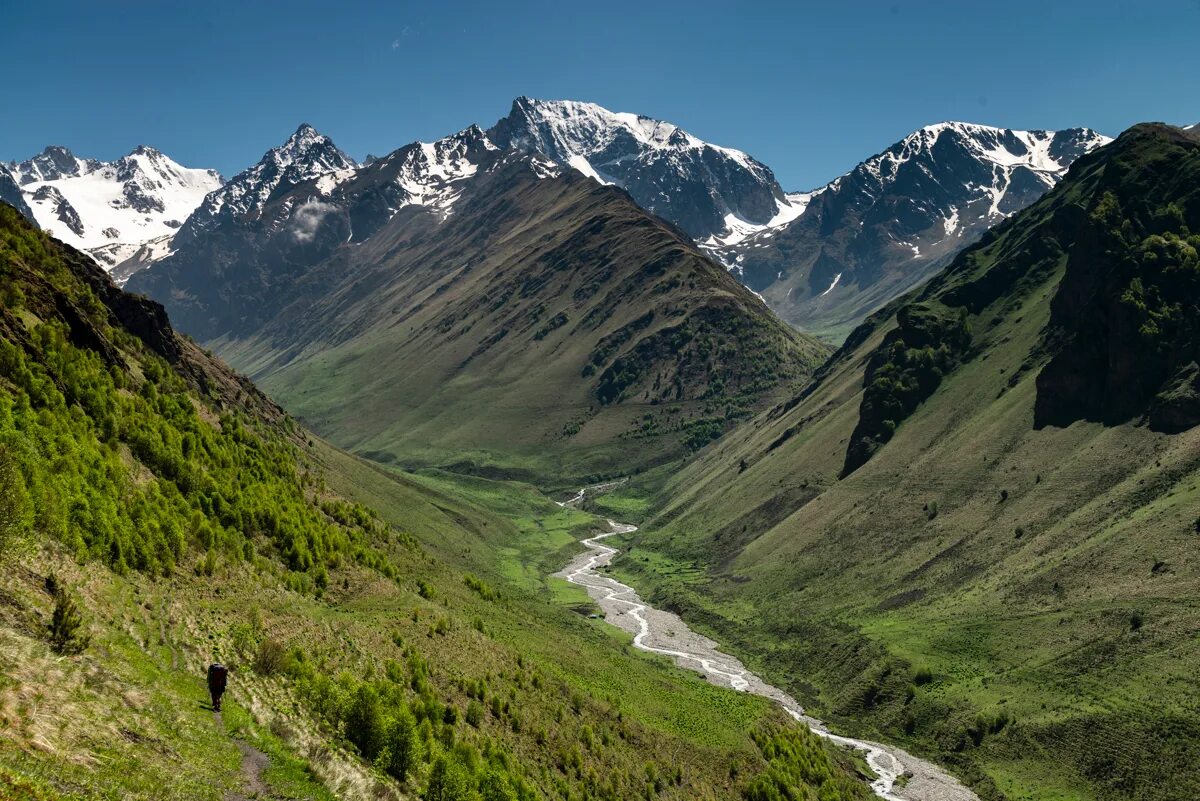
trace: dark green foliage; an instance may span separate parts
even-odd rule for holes
[[[768,764],[768,769],[756,776],[743,791],[743,797],[750,801],[847,801],[871,797],[864,785],[848,778],[833,762],[817,736],[801,726],[787,726],[754,734],[754,739]]]
[[[469,781],[465,771],[460,765],[442,756],[436,759],[431,769],[428,783],[422,798],[426,801],[464,801],[468,798],[469,786]]]
[[[82,616],[73,597],[65,588],[59,587],[55,599],[55,605],[48,628],[48,634],[51,648],[58,654],[71,655],[80,653],[87,648],[89,640],[86,634],[82,631],[83,625]]]
[[[407,709],[399,709],[388,722],[385,733],[387,758],[385,762],[385,767],[388,773],[402,782],[416,767],[421,758],[423,750],[422,743],[418,736],[416,721]]]
[[[0,559],[11,552],[31,525],[33,520],[33,508],[21,474],[16,461],[7,448],[0,447]]]
[[[344,723],[346,736],[368,760],[374,760],[385,746],[385,724],[378,695],[374,687],[365,683],[358,686],[352,697],[345,715]]]
[[[897,427],[926,399],[937,389],[946,373],[955,367],[965,354],[971,341],[966,308],[953,308],[931,301],[902,306],[897,313],[897,326],[871,356],[866,371],[859,419],[848,446],[842,476],[848,475],[866,463],[878,448],[891,439]]]
[[[534,339],[538,341],[543,339],[555,330],[565,325],[568,319],[565,313],[560,312],[541,326],[534,335]]]
[[[1063,236],[1073,243],[1067,259],[1065,275],[1053,300],[1044,346],[1054,356],[1038,376],[1037,425],[1067,425],[1080,418],[1115,424],[1147,413],[1153,427],[1169,431],[1184,430],[1200,420],[1200,235],[1200,142],[1163,127],[1138,126],[1122,136],[1115,156],[1082,178],[1096,187],[1092,195],[1060,213]]]
[[[644,317],[602,342],[594,352],[585,375],[600,367],[629,340],[634,343],[618,355],[601,374],[595,392],[602,405],[616,403],[642,395],[655,402],[719,398],[734,402],[756,396],[783,382],[799,379],[808,373],[823,354],[789,350],[782,334],[766,320],[741,314],[716,306],[708,306],[676,325],[660,328],[635,341],[631,334],[650,324],[650,317]]]

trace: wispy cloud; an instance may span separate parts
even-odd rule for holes
[[[291,224],[292,235],[298,243],[307,243],[313,240],[322,222],[327,215],[337,212],[339,207],[335,204],[323,202],[312,197],[298,207],[293,214]]]
[[[408,38],[411,34],[412,30],[410,26],[406,25],[402,28],[399,37],[393,40],[391,47],[393,50],[398,49],[402,46],[402,39]]]

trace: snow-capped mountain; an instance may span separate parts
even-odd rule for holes
[[[958,251],[977,240],[987,229],[1035,201],[1059,181],[1075,159],[1111,140],[1086,127],[1059,131],[1019,131],[958,122],[946,122],[922,128],[810,195],[805,212],[784,226],[756,232],[735,243],[703,242],[709,252],[736,272],[748,286],[761,293],[778,313],[803,328],[842,335],[869,312],[938,271]]]
[[[595,104],[572,101],[547,101],[520,97],[514,101],[510,114],[488,131],[488,137],[500,147],[536,152],[604,183],[622,187],[643,207],[681,227],[697,241],[713,238],[730,244],[764,228],[781,225],[801,214],[808,200],[806,194],[790,195],[783,191],[769,168],[740,151],[707,143],[672,124],[635,114],[613,112]]]
[[[140,254],[129,288],[159,297],[177,290],[189,296],[172,309],[188,330],[204,337],[226,325],[240,330],[289,293],[313,265],[352,251],[357,259],[376,246],[380,230],[414,232],[433,237],[441,224],[459,213],[460,206],[481,193],[497,191],[496,171],[504,167],[504,178],[513,181],[532,172],[537,179],[558,175],[562,168],[539,155],[498,148],[477,125],[432,143],[415,142],[358,166],[328,139],[303,125],[285,144],[268,152],[258,164],[230,180],[220,191],[212,193],[179,231],[166,252]]]
[[[217,191],[207,196],[188,221],[182,234],[186,237],[211,228],[223,220],[255,218],[271,199],[308,180],[332,173],[350,174],[356,167],[356,162],[337,147],[330,138],[316,131],[311,125],[302,124],[283,144],[267,151],[258,163],[235,176]]]
[[[149,242],[170,238],[209,192],[221,186],[221,176],[213,170],[185,168],[155,149],[141,145],[123,158],[110,162],[77,158],[65,147],[51,146],[26,161],[9,165],[7,171],[19,186],[33,221],[57,238],[90,254],[108,270]]]
[[[317,181],[315,187],[322,196],[337,199],[350,209],[353,241],[362,241],[403,209],[413,207],[433,213],[443,219],[451,214],[469,179],[495,160],[501,151],[477,125],[432,143],[414,142],[382,157],[376,157],[351,175],[332,174]]]

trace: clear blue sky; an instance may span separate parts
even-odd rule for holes
[[[214,167],[229,176],[253,162],[307,120],[356,157],[387,152],[413,140],[437,138],[476,122],[486,127],[507,112],[514,96],[579,99],[669,120],[712,142],[745,150],[773,168],[788,190],[818,186],[921,125],[951,118],[1012,127],[1051,128],[1088,125],[1112,136],[1133,122],[1152,119],[1178,123],[1200,122],[1200,0],[1149,2],[974,2],[784,2],[780,3],[696,2],[407,2],[46,2],[7,3],[0,33],[4,115],[0,128],[0,159],[26,158],[49,143],[65,144],[79,154],[111,159],[145,142],[192,166]]]

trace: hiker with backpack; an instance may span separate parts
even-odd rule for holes
[[[221,700],[227,685],[227,675],[228,671],[225,666],[219,663],[214,663],[209,666],[207,672],[207,682],[212,702],[212,707],[215,712],[221,712]]]

